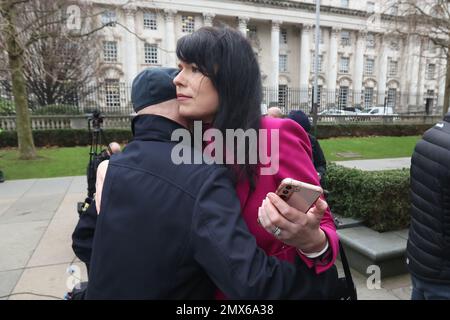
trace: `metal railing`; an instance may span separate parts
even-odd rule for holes
[[[336,111],[350,111],[355,108],[366,109],[373,106],[391,108],[394,113],[399,114],[440,115],[442,110],[443,97],[439,96],[437,92],[428,92],[411,94],[392,89],[382,92],[377,92],[375,88],[361,91],[355,91],[346,87],[331,91],[320,88],[318,109],[319,113],[327,110]],[[107,115],[128,115],[133,112],[131,98],[131,86],[124,83],[114,82],[107,82],[96,85],[79,87],[63,97],[57,98],[39,99],[31,93],[28,97],[31,113],[35,115],[80,114],[89,113],[96,109]],[[277,88],[263,87],[263,104],[267,107],[277,105],[287,114],[292,110],[302,110],[306,113],[310,113],[312,109],[313,89],[306,89],[281,86]],[[14,115],[15,111],[12,94],[0,85],[0,116]]]
[[[38,98],[32,94],[28,94],[28,102],[31,113],[35,115],[51,115],[68,114],[77,115],[90,113],[94,110],[98,110],[105,114],[116,115],[127,115],[133,112],[130,93],[131,93],[131,86],[121,83],[116,83],[103,83],[96,85],[86,86],[80,87],[75,90],[71,90],[70,94],[65,94],[64,97],[50,97]],[[13,115],[15,110],[12,94],[0,85],[0,116]]]
[[[334,113],[339,114],[339,111],[354,111],[355,108],[360,110],[367,109],[374,107],[382,107],[397,114],[424,115],[440,115],[442,112],[443,96],[439,96],[437,92],[429,92],[409,94],[392,89],[382,92],[378,92],[373,89],[357,91],[345,87],[335,90],[327,90],[319,89],[318,102],[318,113],[326,111],[335,111]],[[266,107],[277,106],[281,108],[286,115],[292,110],[301,110],[308,114],[312,113],[313,101],[313,88],[305,89],[282,86],[278,88],[263,87],[263,103]]]

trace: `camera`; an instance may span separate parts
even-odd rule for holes
[[[92,114],[88,116],[88,122],[89,130],[92,122],[92,128],[93,126],[94,130],[100,130],[103,123],[104,116],[103,116],[99,110],[94,110]]]

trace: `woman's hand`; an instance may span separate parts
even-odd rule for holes
[[[325,212],[328,206],[326,202],[319,198],[316,203],[306,214],[290,206],[274,193],[269,193],[267,197],[264,201],[258,212],[258,221],[267,231],[275,236],[283,242],[300,250],[306,254],[319,252],[325,248],[327,241],[327,237],[320,227],[320,223]]]

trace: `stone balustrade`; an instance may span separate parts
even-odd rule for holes
[[[324,124],[358,124],[362,123],[367,124],[433,124],[442,120],[441,116],[406,115],[384,116],[360,116],[338,115],[323,115],[318,117],[318,122]],[[86,116],[75,116],[60,115],[56,116],[31,116],[32,130],[70,129],[88,129],[88,122]],[[107,129],[129,129],[131,124],[132,115],[108,115],[104,117],[102,128]],[[15,116],[8,116],[6,117],[0,117],[0,129],[7,131],[12,131],[16,130]]]
[[[32,129],[35,130],[70,129],[88,129],[88,117],[86,116],[54,115],[56,116],[32,116],[31,121]],[[102,128],[107,129],[130,129],[131,120],[133,116],[129,115],[109,115],[104,117]],[[7,131],[16,131],[16,120],[14,116],[8,116],[6,117],[0,117],[0,129]]]

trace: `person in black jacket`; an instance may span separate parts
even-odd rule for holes
[[[297,111],[291,111],[288,116],[288,118],[298,123],[308,134],[311,143],[313,156],[313,162],[317,172],[320,180],[322,181],[325,176],[326,172],[326,160],[323,152],[317,139],[310,133],[311,125],[308,117],[303,111],[299,110]]]
[[[228,170],[224,166],[201,164],[176,164],[173,160],[173,151],[180,142],[172,140],[174,132],[184,134],[188,125],[178,114],[178,105],[172,80],[177,70],[165,68],[152,68],[144,71],[135,78],[132,89],[133,104],[138,116],[134,118],[132,126],[134,138],[122,153],[112,156],[106,169],[90,262],[89,281],[86,293],[86,299],[213,299],[216,286],[229,297],[236,299],[283,299],[332,298],[337,279],[336,269],[332,269],[319,275],[299,262],[295,265],[267,256],[257,245],[240,214],[240,204],[231,181]],[[198,151],[188,144],[192,159],[197,159]]]
[[[412,294],[412,300],[419,300],[450,299],[450,112],[444,117],[444,121],[437,124],[426,132],[416,146],[411,161],[411,223],[407,248],[407,262],[412,278],[413,289]]]

